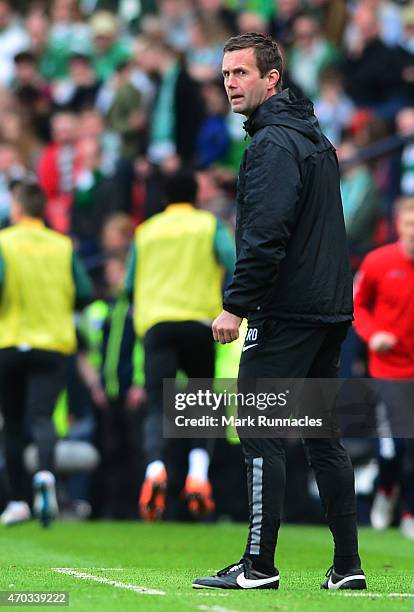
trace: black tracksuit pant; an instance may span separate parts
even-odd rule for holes
[[[163,391],[163,378],[175,379],[178,370],[182,370],[189,378],[214,378],[215,358],[214,342],[210,325],[194,321],[184,321],[182,322],[167,322],[159,323],[150,328],[144,337],[145,371],[145,387],[147,394],[147,415],[145,419],[143,432],[144,448],[147,464],[153,461],[162,459],[164,455],[162,425]],[[206,442],[201,440],[194,440],[192,448],[205,447]]]
[[[6,462],[10,489],[9,496],[10,500],[23,500],[25,496],[25,472],[23,464],[23,453],[28,424],[34,441],[38,448],[40,470],[53,470],[55,432],[52,417],[57,398],[66,383],[66,356],[56,352],[33,349],[24,351],[13,347],[0,350],[0,408],[4,417]]]
[[[249,329],[258,330],[247,335],[239,369],[239,383],[259,378],[328,378],[337,377],[341,344],[346,335],[349,323],[327,325],[322,327],[301,325],[279,320],[267,320],[256,323],[249,321]],[[247,466],[250,523],[248,540],[245,553],[259,570],[270,572],[274,566],[274,556],[283,505],[286,480],[284,440],[276,438],[259,439],[241,438]],[[336,570],[342,573],[351,568],[359,566],[353,467],[347,452],[339,440],[335,438],[325,439],[303,439],[308,460],[314,471],[321,499],[334,540],[335,548],[334,562]]]

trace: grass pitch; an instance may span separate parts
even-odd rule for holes
[[[279,591],[241,591],[229,592],[191,589],[191,581],[196,577],[209,574],[239,559],[245,542],[246,526],[230,524],[210,525],[119,523],[57,523],[47,530],[42,530],[35,522],[0,530],[0,590],[69,591],[69,611],[160,611],[164,612],[203,611],[208,612],[317,611],[338,612],[352,610],[367,611],[413,610],[414,558],[414,542],[406,540],[395,529],[381,534],[368,529],[360,529],[360,545],[364,569],[368,577],[369,591],[360,593],[320,591],[319,586],[331,561],[331,541],[328,529],[321,527],[283,526],[280,534],[277,561],[281,576]],[[148,589],[149,593],[140,592],[139,587]]]

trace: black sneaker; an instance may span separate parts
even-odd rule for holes
[[[367,589],[366,577],[361,568],[342,575],[336,572],[333,566],[331,566],[326,573],[326,580],[321,584],[321,589],[339,589],[362,590]]]
[[[275,569],[275,574],[270,576],[257,571],[253,569],[250,559],[242,559],[239,563],[231,565],[221,570],[214,576],[204,577],[196,579],[192,584],[193,588],[200,589],[204,588],[211,589],[278,589],[279,585],[279,572]]]

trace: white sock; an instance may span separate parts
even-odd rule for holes
[[[33,479],[34,483],[36,481],[41,481],[51,485],[55,484],[55,477],[52,472],[51,472],[47,470],[42,470],[35,473]]]
[[[165,466],[163,462],[160,460],[156,460],[150,463],[149,463],[146,469],[145,478],[153,478],[157,477],[162,470],[165,470]]]
[[[210,460],[207,452],[205,449],[197,448],[190,451],[188,460],[189,464],[188,476],[204,481],[208,480],[208,472]]]

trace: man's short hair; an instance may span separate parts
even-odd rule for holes
[[[232,37],[226,42],[223,49],[223,53],[252,48],[255,54],[257,66],[262,79],[270,70],[274,69],[278,70],[280,77],[277,87],[280,91],[282,87],[283,65],[283,58],[278,44],[274,41],[270,35],[254,32],[249,32]]]
[[[14,56],[14,63],[17,65],[25,63],[35,64],[36,62],[35,54],[28,50],[25,50],[18,53]]]
[[[86,66],[91,66],[92,62],[92,60],[90,56],[84,53],[73,53],[69,58],[69,63],[72,64],[82,64]]]
[[[398,214],[408,211],[414,211],[414,197],[400,197],[395,203],[395,213]]]
[[[198,187],[197,180],[193,171],[188,169],[180,169],[168,175],[167,174],[164,180],[164,189],[168,204],[175,203],[183,203],[185,202],[195,204]]]
[[[44,215],[46,203],[46,198],[43,189],[36,183],[26,182],[22,182],[17,184],[13,191],[14,198],[22,207],[24,212],[27,216],[42,219]]]

